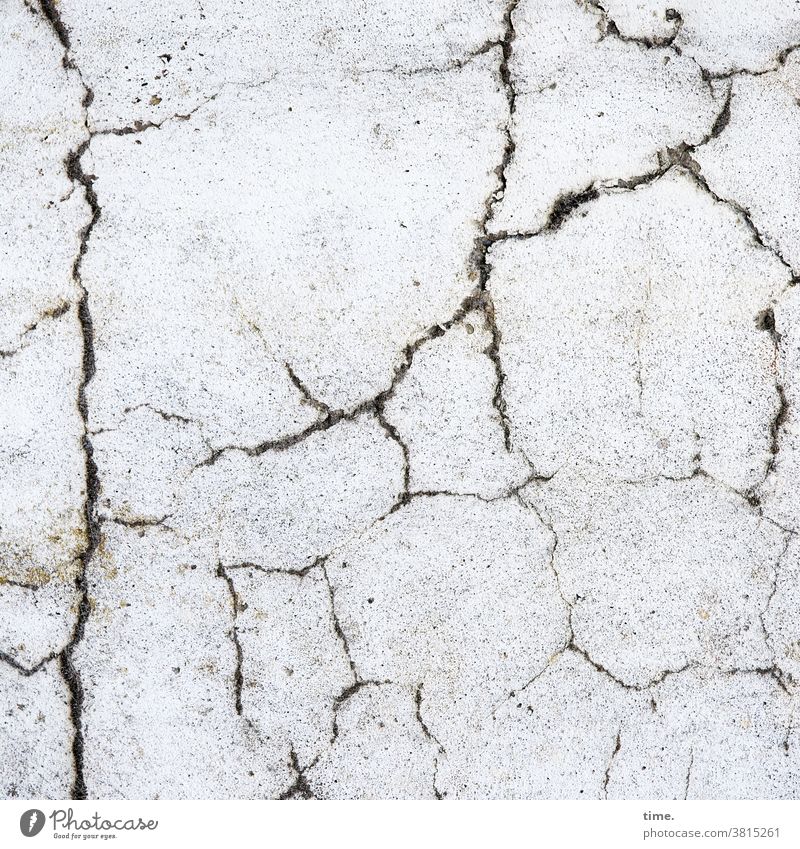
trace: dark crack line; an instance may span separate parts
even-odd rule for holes
[[[602,785],[603,798],[608,799],[608,787],[610,780],[611,772],[615,759],[621,748],[621,727],[616,735],[615,745],[606,768]]]
[[[619,28],[606,9],[596,0],[577,0],[578,4],[586,8],[594,9],[599,13],[598,28],[601,34],[601,40],[607,37],[612,37],[625,43],[634,43],[646,49],[656,49],[671,48],[677,55],[681,55],[680,48],[673,44],[683,25],[683,20],[679,12],[674,9],[666,9],[665,19],[673,23],[673,30],[668,36],[650,38],[643,36],[630,36],[622,33]]]
[[[140,529],[158,527],[162,527],[166,529],[170,529],[166,522],[174,514],[167,514],[159,518],[149,518],[127,519],[115,516],[109,517],[100,517],[99,521],[102,523],[109,521],[120,526],[131,529]]]
[[[379,686],[391,684],[392,682],[386,680],[382,681],[376,680],[366,680],[358,679],[352,684],[345,688],[339,695],[334,698],[333,705],[333,715],[332,734],[330,742],[331,747],[339,737],[338,712],[345,703],[363,688],[369,686]]]
[[[708,194],[717,202],[725,205],[732,209],[740,218],[750,232],[755,243],[775,256],[791,275],[793,284],[797,283],[798,278],[792,266],[785,259],[776,248],[769,244],[754,223],[750,211],[738,202],[721,196],[714,192],[700,170],[700,165],[692,160],[695,167],[685,169],[686,173],[690,175],[700,189]]]
[[[624,689],[637,692],[643,692],[663,682],[667,677],[680,674],[687,671],[698,668],[699,664],[690,661],[680,668],[663,670],[644,684],[631,684],[624,681],[591,657],[587,651],[577,644],[573,636],[566,649],[580,656],[599,672]]]
[[[749,497],[756,503],[760,501],[758,491],[776,467],[780,446],[781,436],[789,414],[790,408],[781,376],[781,336],[776,327],[773,307],[769,306],[758,318],[759,326],[770,334],[774,349],[773,367],[776,375],[775,386],[777,401],[775,412],[769,426],[770,441],[769,446],[769,456],[762,481],[749,493]],[[796,285],[798,278],[792,266],[785,259],[780,252],[766,241],[752,219],[750,211],[737,202],[720,196],[713,190],[698,168],[686,171],[700,189],[709,195],[715,202],[720,203],[732,209],[750,232],[754,242],[774,256],[783,266],[791,276],[790,285]]]
[[[522,490],[530,484],[535,482],[539,483],[546,482],[552,479],[553,475],[542,476],[532,468],[530,473],[518,484],[512,486],[507,490],[494,497],[488,497],[479,493],[467,492],[457,492],[446,490],[412,490],[402,493],[386,512],[377,518],[366,528],[362,531],[362,535],[384,521],[403,508],[416,500],[443,497],[462,499],[474,499],[489,504],[513,498],[519,498]],[[530,507],[523,502],[523,506]]]
[[[398,445],[401,451],[403,459],[402,478],[402,491],[400,495],[400,500],[408,499],[410,488],[411,467],[410,452],[408,445],[402,437],[398,429],[387,417],[385,409],[385,401],[382,400],[376,403],[375,412],[376,419],[388,437]]]
[[[33,323],[24,328],[20,335],[20,343],[16,348],[0,350],[0,359],[4,359],[12,357],[21,352],[26,346],[28,336],[36,331],[44,320],[54,320],[59,318],[66,314],[71,309],[71,304],[65,301],[61,301],[57,306],[47,310]]]
[[[26,666],[4,651],[0,651],[0,661],[10,666],[24,677],[29,677],[40,671],[44,666],[53,660],[60,657],[61,652],[51,652],[31,667]]]
[[[434,757],[434,769],[432,783],[435,800],[443,800],[448,793],[440,791],[437,785],[439,762],[439,757]]]
[[[5,586],[11,586],[26,590],[35,591],[39,590],[49,582],[49,579],[40,584],[36,584],[18,581],[4,577],[0,579],[0,587]]]
[[[155,414],[164,420],[170,422],[175,421],[184,425],[195,424],[192,420],[178,414],[164,411],[154,406],[147,402],[144,402],[136,405],[125,407],[122,414],[127,415],[140,409],[148,409]]]
[[[64,69],[78,70],[71,59],[70,51],[71,45],[69,32],[62,20],[56,6],[57,0],[39,0],[40,9],[42,14],[48,22],[60,44],[63,50],[62,59],[62,65]]]
[[[278,797],[279,800],[298,800],[296,799],[308,800],[317,798],[314,793],[300,765],[296,752],[293,747],[290,750],[290,767],[295,772],[296,776],[295,780],[291,786]]]
[[[575,0],[579,5],[588,10],[593,8],[598,14],[598,28],[602,40],[609,37],[625,43],[632,43],[646,49],[658,49],[669,48],[676,56],[683,56],[683,51],[675,42],[681,32],[684,22],[680,12],[675,8],[665,9],[665,19],[673,24],[672,33],[662,37],[632,36],[622,32],[606,8],[595,0]],[[701,71],[704,81],[729,80],[736,76],[750,76],[757,77],[776,72],[782,68],[791,54],[800,48],[800,44],[792,44],[780,50],[775,56],[773,66],[765,69],[755,70],[744,68],[734,68],[725,72],[712,72],[701,66],[694,57],[687,56]]]
[[[232,625],[229,635],[235,647],[236,664],[234,671],[234,704],[237,715],[241,716],[243,712],[242,703],[243,679],[243,649],[239,639],[237,621],[241,603],[233,581],[222,564],[219,564],[215,575],[226,582],[232,605]]]
[[[656,182],[676,167],[680,167],[695,177],[699,172],[701,166],[691,157],[695,151],[719,136],[729,124],[732,93],[732,88],[729,84],[721,107],[715,118],[709,131],[696,143],[681,142],[673,148],[669,147],[656,151],[656,167],[642,174],[626,179],[622,178],[614,181],[593,182],[578,191],[561,193],[553,202],[546,221],[542,227],[535,231],[514,233],[500,232],[489,238],[495,241],[502,241],[508,239],[526,239],[558,231],[571,216],[586,205],[598,199],[603,195],[615,193],[621,190],[628,191]]]
[[[769,431],[770,435],[769,457],[762,482],[763,485],[776,467],[780,445],[780,439],[789,414],[789,404],[781,378],[782,370],[781,364],[782,356],[782,336],[776,328],[774,309],[770,306],[759,315],[756,320],[757,327],[769,333],[774,348],[773,367],[776,376],[775,385],[778,403],[775,413],[770,423]]]
[[[194,469],[213,465],[225,454],[234,451],[239,451],[251,457],[257,457],[268,451],[283,451],[298,445],[315,434],[326,431],[344,421],[354,421],[363,415],[374,415],[386,433],[387,437],[397,442],[403,451],[404,444],[396,430],[386,419],[384,411],[386,403],[393,397],[397,387],[405,377],[411,366],[416,352],[427,343],[444,335],[447,330],[463,321],[468,312],[475,307],[474,299],[471,294],[461,304],[448,321],[432,325],[414,341],[405,346],[401,354],[399,364],[395,366],[389,386],[376,395],[347,410],[331,408],[314,397],[288,364],[287,369],[292,381],[305,400],[320,411],[317,421],[297,432],[286,436],[264,441],[253,446],[229,445],[214,449],[207,458],[196,465]]]
[[[93,177],[84,172],[81,160],[91,141],[87,113],[84,120],[87,137],[78,147],[68,153],[64,163],[66,174],[73,184],[82,188],[85,201],[91,213],[90,219],[80,232],[78,251],[72,266],[72,278],[81,293],[77,308],[82,340],[82,375],[78,390],[77,404],[83,425],[82,446],[84,457],[86,492],[84,504],[84,516],[86,543],[79,558],[80,570],[75,582],[79,594],[78,613],[70,640],[58,655],[60,671],[69,693],[69,708],[73,734],[72,748],[74,779],[71,795],[73,799],[86,799],[87,793],[84,772],[84,743],[82,721],[85,694],[82,679],[74,661],[74,654],[84,635],[86,624],[91,612],[88,582],[88,568],[100,542],[101,530],[97,515],[97,501],[100,489],[97,468],[93,455],[93,448],[89,435],[89,419],[87,403],[87,387],[96,370],[93,330],[88,293],[81,280],[81,267],[93,229],[100,217],[101,212],[93,185]],[[62,67],[77,73],[84,91],[82,106],[87,111],[93,99],[93,92],[86,84],[70,53],[70,35],[53,0],[39,0],[40,10],[63,49]]]
[[[794,702],[790,708],[789,714],[787,721],[786,733],[782,745],[784,752],[784,756],[788,757],[790,753],[790,741],[793,730],[793,723],[795,708]]]
[[[794,52],[800,48],[800,44],[793,44],[784,48],[775,55],[774,66],[760,70],[755,70],[744,68],[735,68],[725,72],[713,72],[705,71],[709,80],[714,80],[729,79],[739,76],[747,76],[758,77],[777,72],[784,66],[789,56]]]
[[[760,519],[766,521],[776,528],[788,534],[795,533],[790,529],[785,527],[769,516],[764,514],[759,496],[752,490],[740,490],[715,477],[701,466],[701,456],[698,452],[693,458],[696,467],[687,475],[679,476],[660,474],[638,478],[615,478],[616,482],[632,486],[649,486],[660,480],[665,480],[675,482],[683,482],[690,481],[696,478],[703,478],[741,499]],[[598,464],[594,463],[590,460],[585,461],[591,465],[601,468]]]
[[[445,749],[439,740],[431,732],[428,726],[422,716],[422,692],[424,684],[420,683],[414,690],[415,713],[416,719],[425,737],[437,746],[440,753],[445,753]]]
[[[359,675],[355,664],[352,657],[348,640],[339,620],[336,610],[335,597],[335,593],[325,565],[325,558],[318,558],[318,562],[314,564],[321,566],[323,576],[328,589],[331,619],[334,632],[341,643],[343,649],[353,676],[354,684],[351,686],[358,688],[363,682]]]
[[[505,449],[510,452],[512,444],[511,426],[504,394],[504,387],[507,378],[500,357],[502,335],[497,322],[495,307],[488,285],[491,269],[488,259],[488,251],[494,240],[487,232],[497,203],[504,196],[507,185],[506,172],[514,157],[516,146],[512,130],[516,106],[516,92],[510,66],[516,34],[513,17],[520,0],[511,0],[506,7],[503,19],[503,37],[497,45],[501,48],[499,75],[508,106],[508,116],[504,130],[505,142],[500,163],[495,170],[497,184],[491,195],[484,201],[484,214],[480,223],[480,232],[473,247],[471,263],[477,277],[477,286],[471,297],[477,310],[482,311],[487,329],[490,335],[490,342],[484,352],[491,362],[495,373],[495,385],[492,402],[502,428]]]
[[[694,750],[691,748],[690,753],[689,763],[688,765],[685,783],[684,796],[684,800],[688,800],[690,785],[691,777],[694,760]]]
[[[303,578],[307,575],[314,569],[322,567],[326,557],[317,557],[311,564],[299,569],[275,567],[271,567],[265,566],[248,561],[226,565],[225,570],[251,569],[269,575],[285,575]]]
[[[141,133],[151,129],[160,129],[169,122],[174,121],[189,121],[195,113],[219,96],[219,92],[216,92],[200,102],[188,112],[183,114],[179,113],[167,116],[158,122],[136,120],[132,125],[121,127],[92,131],[91,137],[107,135],[123,136]]]
[[[757,72],[739,68],[725,73],[712,73],[693,60],[700,70],[702,78],[710,87],[712,81],[728,80],[728,86],[724,104],[713,125],[709,134],[697,144],[682,144],[679,149],[680,157],[660,173],[655,174],[656,180],[677,163],[683,165],[696,179],[701,188],[717,200],[730,206],[742,216],[757,243],[773,253],[792,275],[793,282],[797,282],[797,274],[776,248],[768,243],[754,224],[749,210],[735,201],[722,198],[714,193],[700,173],[700,165],[688,156],[695,150],[720,135],[729,124],[731,101],[733,90],[733,77],[740,75],[760,76],[779,70],[794,51],[800,49],[800,44],[793,44],[781,50],[775,57],[775,67]],[[673,43],[681,28],[683,22],[678,11],[672,10],[673,18],[677,23],[673,34],[665,39],[650,39],[623,35],[603,6],[594,0],[576,0],[586,8],[592,8],[600,13],[599,26],[603,37],[611,36],[625,42],[634,42],[646,48],[671,48],[678,56],[682,55],[680,49]],[[621,186],[626,182],[620,181]]]
[[[773,642],[766,625],[766,616],[778,590],[779,572],[783,560],[794,536],[794,532],[786,532],[784,544],[776,559],[774,566],[770,591],[763,609],[759,613],[759,620],[766,645],[772,656],[772,666],[765,670],[754,670],[762,674],[767,674],[774,678],[786,693],[790,693],[789,685],[796,684],[794,677],[791,673],[786,673],[779,667],[777,654]]]
[[[499,75],[508,102],[509,115],[505,130],[506,141],[500,163],[495,170],[498,183],[484,202],[484,210],[468,264],[471,270],[471,277],[477,281],[473,291],[466,295],[449,319],[431,326],[402,350],[399,364],[395,367],[389,386],[378,394],[348,410],[330,408],[315,398],[293,369],[286,363],[290,379],[306,401],[321,414],[316,422],[296,433],[250,446],[230,445],[217,448],[195,468],[212,465],[228,451],[240,451],[255,458],[267,451],[281,451],[293,447],[315,434],[326,430],[344,421],[351,421],[366,413],[374,414],[388,436],[399,445],[404,457],[405,494],[410,474],[408,448],[397,430],[385,416],[385,406],[411,367],[416,352],[429,341],[440,337],[451,328],[461,323],[470,312],[479,310],[483,315],[491,340],[484,352],[492,363],[496,379],[492,402],[502,427],[506,449],[511,450],[511,430],[503,393],[506,377],[500,358],[501,333],[496,321],[494,305],[487,284],[490,272],[487,256],[489,247],[500,238],[488,234],[487,230],[496,202],[501,198],[506,186],[506,169],[514,154],[515,145],[511,131],[516,95],[510,70],[510,61],[516,36],[512,16],[520,0],[511,0],[504,14],[504,31],[502,40],[486,42],[474,55],[485,53],[497,46],[501,52]],[[404,502],[402,493],[397,506]]]
[[[502,41],[495,39],[488,39],[478,47],[461,57],[456,57],[441,65],[427,65],[407,68],[397,65],[381,68],[372,68],[357,72],[359,75],[374,74],[392,74],[405,77],[442,74],[463,69],[476,59],[487,54],[495,49],[502,48]]]
[[[284,362],[284,366],[292,383],[301,394],[302,402],[316,410],[319,415],[323,418],[330,416],[332,412],[330,407],[313,396],[306,384],[302,381],[288,362]]]

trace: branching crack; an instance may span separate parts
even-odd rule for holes
[[[630,36],[622,33],[615,22],[610,16],[607,10],[596,0],[575,0],[585,8],[592,9],[599,13],[598,28],[601,34],[601,39],[611,37],[626,43],[634,43],[646,49],[654,49],[670,47],[680,56],[680,49],[673,44],[683,25],[683,20],[679,12],[674,9],[667,9],[665,18],[673,24],[672,32],[666,36],[650,38],[643,36]]]
[[[296,753],[293,746],[290,751],[290,765],[296,776],[295,780],[291,786],[279,796],[279,800],[295,800],[299,799],[306,800],[317,798],[313,792],[301,767]]]
[[[93,92],[86,84],[70,53],[70,35],[53,0],[39,0],[40,10],[63,49],[62,65],[65,70],[76,72],[84,90],[82,103],[85,113],[86,138],[79,146],[67,154],[64,165],[68,178],[74,185],[82,188],[85,201],[91,214],[89,220],[80,231],[78,251],[72,266],[72,278],[80,293],[77,309],[82,338],[82,375],[78,390],[77,404],[83,424],[82,448],[84,455],[86,493],[84,503],[85,544],[80,556],[80,570],[75,582],[79,594],[78,615],[69,641],[59,654],[60,671],[69,693],[69,707],[73,733],[72,750],[74,775],[72,793],[73,799],[85,799],[87,795],[84,773],[84,744],[82,724],[84,689],[81,677],[74,663],[74,653],[83,638],[86,624],[91,612],[88,588],[88,568],[101,539],[101,528],[97,513],[97,501],[100,488],[90,435],[87,402],[87,387],[95,373],[95,357],[93,332],[88,293],[81,280],[81,266],[94,227],[102,214],[93,185],[93,177],[84,172],[81,160],[91,141],[92,135],[88,125],[88,109],[93,99]]]
[[[672,32],[665,36],[650,38],[646,36],[633,36],[623,33],[605,8],[596,0],[576,0],[579,6],[588,10],[592,10],[598,14],[598,28],[602,39],[610,37],[626,43],[634,43],[646,49],[670,48],[677,56],[683,55],[681,48],[675,42],[684,24],[680,11],[673,8],[665,9],[665,19],[672,24]],[[785,65],[788,58],[795,50],[800,49],[800,44],[791,44],[779,51],[775,56],[772,66],[764,69],[756,70],[744,68],[735,68],[725,72],[711,72],[704,68],[693,58],[691,59],[700,67],[704,81],[719,80],[729,80],[735,76],[746,75],[756,77],[775,72]]]
[[[747,208],[713,193],[691,153],[721,134],[730,122],[732,86],[729,82],[725,100],[706,137],[697,143],[658,152],[656,168],[642,175],[601,184],[593,183],[576,192],[566,192],[555,199],[544,226],[535,232],[490,234],[487,229],[507,187],[506,172],[516,152],[512,129],[516,106],[516,92],[510,67],[516,35],[513,19],[519,0],[510,0],[504,14],[502,39],[489,41],[465,59],[452,62],[454,69],[493,49],[500,48],[499,75],[509,108],[501,160],[495,171],[497,184],[486,201],[469,261],[474,287],[446,322],[434,324],[404,348],[387,389],[349,410],[335,409],[316,399],[288,362],[285,369],[304,401],[318,413],[316,422],[301,431],[251,447],[227,446],[215,449],[199,466],[213,465],[225,452],[236,450],[251,456],[291,448],[314,434],[366,414],[373,415],[389,439],[397,443],[403,456],[403,491],[388,515],[413,498],[455,494],[450,492],[410,492],[410,454],[401,434],[386,416],[386,406],[422,346],[463,321],[470,311],[482,312],[491,340],[484,351],[496,373],[492,404],[502,427],[506,451],[512,448],[511,424],[504,395],[506,378],[501,359],[501,334],[488,284],[491,272],[488,252],[494,243],[510,239],[523,239],[557,231],[571,215],[606,192],[631,191],[655,181],[679,166],[703,192],[734,210],[749,228],[755,242],[775,255],[795,277],[790,265],[760,234]],[[82,160],[96,134],[123,136],[161,127],[168,120],[187,120],[217,93],[187,113],[170,116],[159,122],[137,121],[133,125],[93,132],[89,127],[88,110],[94,96],[71,57],[70,33],[61,18],[55,0],[39,0],[40,11],[63,49],[62,68],[77,74],[83,86],[86,137],[65,159],[64,166],[71,183],[81,189],[91,217],[80,232],[79,247],[70,272],[80,294],[76,305],[82,340],[82,372],[76,400],[83,424],[82,447],[84,458],[86,494],[84,501],[85,544],[79,558],[81,567],[75,582],[79,594],[78,613],[70,639],[61,651],[51,654],[29,669],[2,651],[0,659],[28,677],[56,658],[69,694],[74,776],[71,798],[85,799],[83,719],[84,686],[74,660],[91,611],[88,588],[88,569],[102,538],[97,506],[100,485],[90,437],[87,389],[96,371],[93,329],[89,294],[81,279],[81,268],[94,227],[102,216],[92,176],[83,170]],[[236,624],[241,603],[228,569],[245,568],[303,576],[311,569],[320,567],[329,592],[333,630],[342,644],[354,681],[333,700],[333,743],[338,735],[337,713],[340,707],[364,686],[389,683],[361,680],[336,611],[334,591],[322,556],[303,570],[268,569],[247,562],[226,568],[220,563],[215,574],[226,582],[232,605],[231,639],[235,647],[234,702],[236,713],[242,715],[243,653]],[[522,689],[533,683],[563,652],[572,651],[620,687],[639,692],[658,685],[668,677],[697,667],[696,662],[661,672],[644,684],[628,684],[596,661],[576,641],[573,625],[573,604],[564,595],[554,561],[559,538],[550,524],[553,539],[549,562],[567,612],[567,635],[563,646]],[[671,9],[672,33],[659,39],[623,35],[604,7],[594,0],[584,0],[583,5],[597,11],[602,36],[635,43],[646,49],[669,48],[681,55],[674,43],[684,23],[679,13]],[[773,470],[789,406],[781,382],[776,383],[779,405],[770,427],[771,456],[766,475]],[[314,798],[293,746],[289,758],[297,779],[281,798]],[[422,718],[422,682],[414,690],[416,719],[426,737],[445,751]],[[727,674],[750,673],[771,676],[788,693],[783,674],[775,664],[767,669],[727,670]],[[771,309],[764,312],[764,329],[771,332],[778,360],[781,345]],[[612,764],[622,746],[620,728],[601,788],[607,798]],[[112,520],[127,527],[159,526],[168,516],[155,520]],[[64,302],[41,317],[56,318],[70,310],[70,304]],[[539,478],[533,475],[501,497],[519,497],[521,488]],[[716,76],[703,71],[705,81],[751,72],[738,71]],[[777,577],[760,620],[765,631],[764,618],[777,588]],[[686,778],[685,799],[688,795],[694,757],[692,750]],[[189,424],[189,419],[155,410],[163,418]],[[436,798],[443,798],[436,786],[438,758],[434,762],[433,788]],[[779,53],[778,62],[781,66],[797,44]],[[0,358],[11,356],[17,351],[0,351]],[[35,323],[24,331],[23,336],[37,328]]]
[[[488,227],[493,215],[496,204],[504,196],[507,185],[506,172],[514,156],[516,146],[512,131],[516,105],[516,91],[510,67],[516,33],[513,18],[519,0],[511,0],[506,7],[503,20],[504,28],[503,36],[498,45],[501,49],[499,73],[508,105],[508,116],[505,128],[505,143],[500,164],[496,167],[497,185],[484,204],[484,214],[480,224],[480,234],[476,239],[472,254],[472,263],[477,279],[477,285],[471,297],[475,308],[482,311],[491,340],[484,352],[492,363],[495,373],[495,386],[492,402],[501,426],[506,450],[511,451],[511,425],[503,392],[506,377],[500,357],[501,333],[496,318],[495,306],[488,285],[491,268],[488,259],[488,251],[495,239],[488,234]]]
[[[601,664],[593,659],[586,650],[578,645],[573,637],[566,649],[580,656],[599,672],[621,687],[627,690],[639,692],[645,691],[663,682],[667,677],[685,672],[692,669],[698,668],[699,664],[692,662],[688,662],[680,668],[663,670],[643,684],[630,684],[618,677]]]
[[[499,73],[509,107],[509,116],[505,131],[506,139],[501,162],[495,170],[498,183],[484,203],[484,212],[469,260],[472,275],[477,282],[472,292],[465,297],[448,320],[433,325],[404,348],[388,387],[379,393],[348,410],[331,408],[314,397],[307,386],[287,362],[286,367],[290,379],[306,402],[318,412],[317,421],[298,432],[272,440],[266,440],[254,446],[229,445],[215,449],[196,468],[212,465],[228,451],[241,451],[250,456],[259,456],[267,451],[281,451],[295,446],[316,433],[327,430],[343,421],[352,421],[366,412],[374,415],[389,438],[400,446],[404,462],[404,489],[394,509],[404,503],[408,493],[410,473],[408,448],[398,431],[385,415],[385,407],[411,366],[416,352],[426,343],[441,336],[449,329],[461,323],[470,311],[482,311],[491,340],[484,352],[492,363],[496,377],[492,401],[503,431],[506,450],[511,450],[511,432],[503,392],[506,376],[500,360],[501,333],[496,321],[494,305],[487,285],[490,269],[487,259],[488,248],[499,238],[486,233],[495,204],[502,196],[506,183],[505,171],[513,156],[515,147],[511,131],[516,96],[509,66],[514,38],[513,14],[519,0],[511,0],[504,13],[504,34],[500,41],[487,42],[477,53],[486,53],[493,47],[500,47],[501,55]]]

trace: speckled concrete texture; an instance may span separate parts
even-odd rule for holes
[[[319,2],[0,0],[0,162],[4,199],[0,216],[0,789],[3,798],[242,799],[642,799],[800,797],[800,94],[800,3],[636,0],[327,0]]]

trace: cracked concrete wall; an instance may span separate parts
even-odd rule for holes
[[[794,3],[525,0],[288,3],[176,2],[1,0],[0,33],[6,96],[0,104],[0,157],[6,193],[0,266],[0,791],[5,798],[796,798],[800,793],[800,425],[800,165],[800,8]]]

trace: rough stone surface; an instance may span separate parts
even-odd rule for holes
[[[93,3],[86,0],[3,0],[0,30],[6,96],[0,105],[0,165],[6,197],[0,216],[0,788],[3,798],[542,798],[797,798],[800,793],[800,295],[800,49],[800,6],[793,2],[526,0],[287,3]]]

